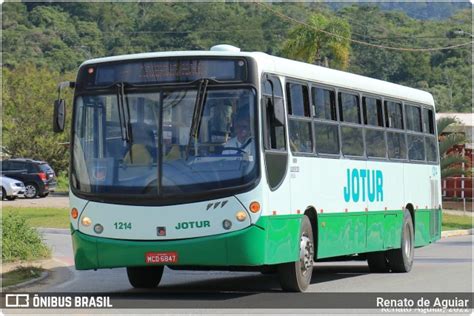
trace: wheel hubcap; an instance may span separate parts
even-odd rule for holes
[[[306,275],[308,271],[312,269],[313,265],[313,261],[314,251],[313,244],[310,238],[304,235],[302,235],[300,241],[300,256],[301,270],[304,276],[305,275]]]
[[[25,188],[25,196],[30,197],[32,197],[36,195],[36,189],[35,187],[31,185],[27,185]]]
[[[404,252],[406,257],[409,258],[411,257],[412,243],[411,233],[411,229],[409,225],[407,225],[405,226],[404,235],[404,242],[405,240],[404,247]]]

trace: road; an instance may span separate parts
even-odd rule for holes
[[[472,246],[473,236],[461,236],[443,239],[430,246],[416,249],[414,266],[411,272],[399,274],[394,273],[384,274],[370,273],[365,261],[332,262],[316,263],[311,284],[307,292],[468,292],[472,292]],[[53,269],[52,278],[27,290],[33,291],[62,292],[86,292],[95,293],[106,292],[125,293],[138,291],[130,286],[127,279],[125,269],[109,269],[94,271],[75,271],[73,265],[71,237],[63,234],[43,233],[46,242],[52,247],[55,259],[60,261],[66,266]],[[211,291],[215,293],[232,292],[232,293],[281,292],[278,281],[275,275],[263,275],[257,272],[174,271],[166,268],[159,287],[147,292],[178,292],[195,293]]]

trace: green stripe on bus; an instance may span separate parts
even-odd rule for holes
[[[120,267],[145,265],[145,253],[174,251],[178,253],[178,265],[245,266],[252,266],[297,261],[299,254],[299,233],[302,215],[294,215],[262,216],[256,224],[240,231],[211,236],[188,239],[164,241],[135,241],[93,237],[74,231],[73,238],[76,268],[80,270],[87,269]],[[317,236],[317,258],[322,258],[391,249],[400,247],[403,213],[400,209],[389,211],[379,211],[318,214]],[[441,221],[440,210],[415,210],[415,247],[426,245],[440,238],[440,225]]]

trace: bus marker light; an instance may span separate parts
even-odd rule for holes
[[[78,210],[75,208],[74,207],[71,211],[71,216],[73,219],[77,219],[78,215]]]
[[[241,222],[245,220],[247,217],[247,216],[246,212],[242,211],[238,211],[236,214],[236,219]]]
[[[103,232],[104,228],[101,224],[97,224],[94,226],[94,230],[97,234],[101,234]]]
[[[256,213],[260,211],[260,204],[257,202],[255,201],[250,203],[249,208],[252,213]]]
[[[299,213],[300,215],[301,211],[299,209],[296,211],[298,215]]]
[[[368,212],[368,208],[365,208],[365,211]]]
[[[278,213],[275,211],[273,211],[272,214],[275,215]]]
[[[223,222],[223,227],[225,230],[229,230],[232,226],[232,222],[229,220],[225,219]]]
[[[81,221],[82,225],[86,226],[90,226],[92,224],[92,220],[88,217],[83,217]]]

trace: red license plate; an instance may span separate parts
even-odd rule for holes
[[[177,252],[147,252],[145,255],[145,263],[150,264],[162,264],[177,263],[178,261],[178,256]]]

